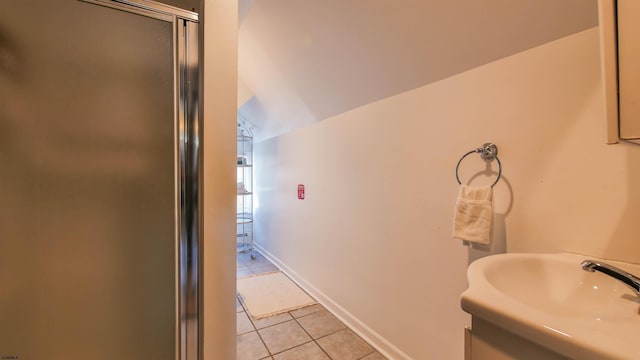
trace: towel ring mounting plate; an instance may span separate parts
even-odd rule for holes
[[[498,164],[498,172],[496,180],[491,184],[491,188],[496,185],[500,179],[502,171],[502,166],[500,161],[497,155],[498,154],[498,150],[496,145],[492,143],[484,143],[483,146],[472,150],[464,154],[459,160],[456,166],[455,174],[458,185],[463,185],[459,178],[459,167],[463,159],[469,155],[473,153],[478,153],[483,160],[487,162],[490,162],[495,159]]]

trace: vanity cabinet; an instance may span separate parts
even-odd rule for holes
[[[569,358],[563,356],[502,328],[492,324],[476,316],[472,316],[472,326],[465,329],[465,360],[538,360],[542,359],[549,360],[565,360]]]

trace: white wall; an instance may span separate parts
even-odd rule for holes
[[[451,237],[453,207],[457,191],[453,168],[462,154],[488,141],[497,143],[504,168],[502,179],[495,187],[494,252],[507,251],[549,252],[569,251],[640,262],[640,242],[635,240],[636,219],[640,212],[640,190],[631,189],[632,184],[640,184],[640,147],[623,144],[605,146],[597,28],[593,28],[414,90],[373,103],[256,145],[256,178],[257,184],[256,241],[317,297],[390,356],[397,358],[430,359],[461,359],[463,355],[463,328],[469,320],[459,307],[459,295],[466,287],[465,273],[468,262],[487,253],[469,250]],[[461,165],[461,177],[482,184],[493,180],[482,174],[483,164],[474,154]],[[297,183],[305,183],[308,197],[303,201],[296,199]]]
[[[237,0],[205,0],[204,39],[204,105],[203,109],[204,121],[204,158],[203,227],[204,234],[203,297],[204,301],[203,342],[203,359],[210,360],[236,359],[235,336],[235,268],[236,264],[235,247],[235,179],[236,173],[235,158],[237,75]]]

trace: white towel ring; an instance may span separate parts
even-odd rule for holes
[[[491,162],[494,158],[498,164],[498,171],[497,178],[491,186],[492,187],[496,185],[500,179],[502,171],[502,166],[500,161],[497,155],[498,151],[497,146],[492,143],[484,143],[483,146],[470,151],[463,155],[459,160],[456,166],[455,174],[458,184],[461,185],[462,183],[459,178],[458,172],[460,164],[464,158],[473,153],[479,153],[481,158],[487,162]]]

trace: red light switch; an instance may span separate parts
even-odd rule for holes
[[[304,184],[298,184],[298,199],[303,200],[305,199],[305,188]]]

